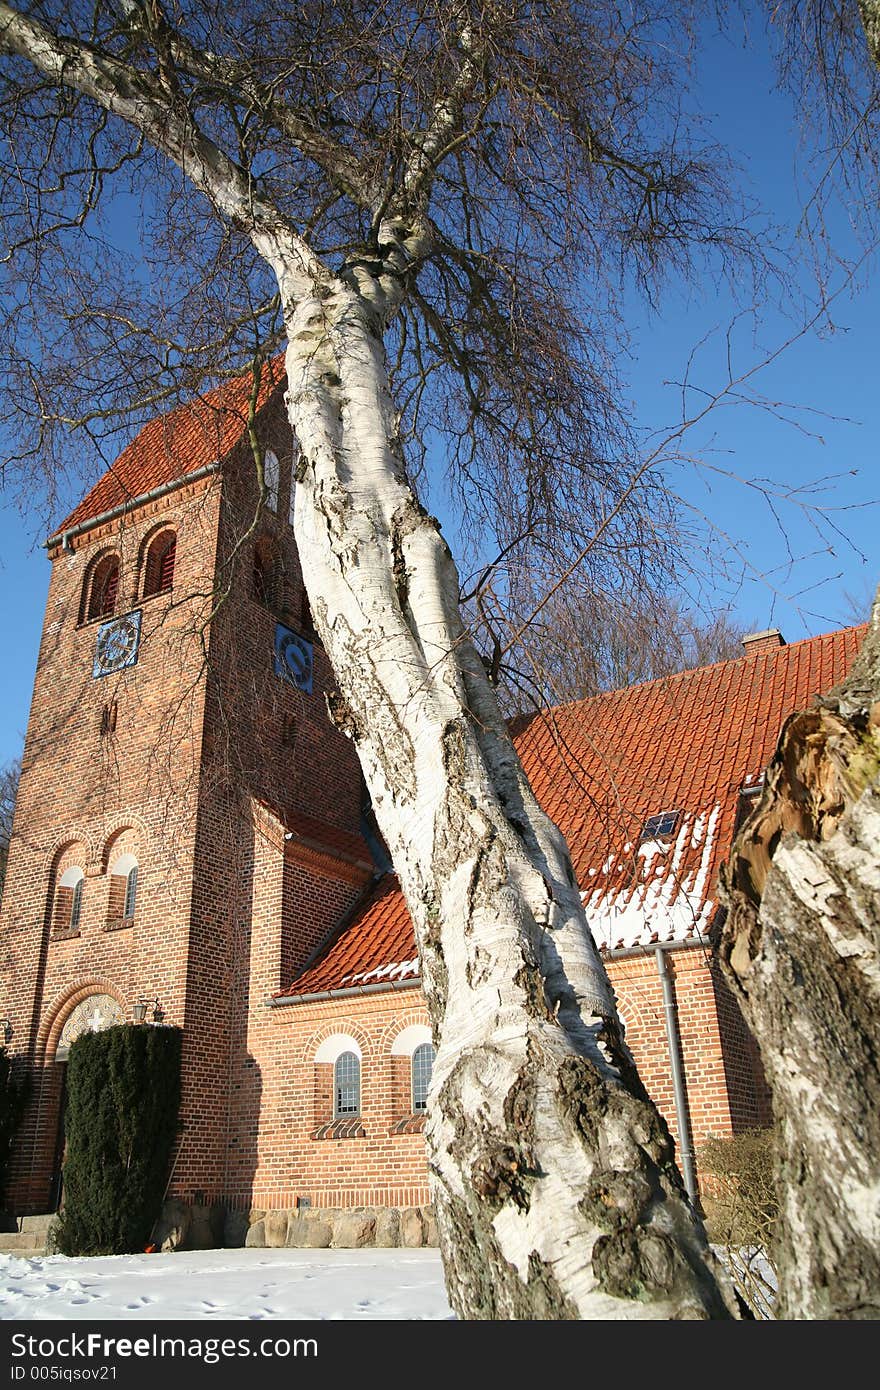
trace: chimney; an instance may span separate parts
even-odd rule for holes
[[[747,655],[760,654],[776,650],[787,643],[778,629],[768,629],[747,635],[742,638],[742,645]]]

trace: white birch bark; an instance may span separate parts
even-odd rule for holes
[[[330,297],[300,303],[293,314],[287,358],[290,418],[302,451],[296,510],[297,541],[314,616],[343,693],[334,718],[356,742],[373,802],[415,924],[426,994],[439,1043],[433,1078],[428,1129],[429,1161],[450,1297],[461,1317],[721,1317],[730,1311],[708,1267],[704,1240],[683,1196],[666,1127],[641,1089],[616,1031],[611,989],[587,928],[565,842],[537,806],[507,734],[483,667],[461,628],[455,567],[437,526],[412,497],[396,448],[380,330],[369,304],[343,284]]]
[[[771,1089],[778,1137],[777,1171],[780,1205],[777,1263],[780,1279],[779,1315],[790,1318],[855,1319],[880,1317],[880,595],[870,632],[846,683],[785,724],[760,803],[738,837],[724,877],[728,914],[719,944],[721,960],[758,1041]]]
[[[220,213],[243,227],[277,275],[289,336],[287,355],[289,419],[301,449],[295,531],[312,612],[340,686],[333,717],[356,743],[379,823],[396,866],[415,926],[426,995],[438,1040],[427,1133],[431,1177],[450,1298],[459,1316],[471,1318],[704,1318],[737,1314],[730,1287],[717,1270],[683,1192],[666,1126],[644,1093],[618,1032],[611,990],[590,936],[564,840],[538,807],[521,770],[481,663],[463,631],[457,608],[458,580],[448,547],[408,486],[399,452],[385,372],[383,334],[416,256],[424,254],[429,233],[420,215],[387,220],[380,233],[384,265],[334,277],[233,163],[169,104],[151,73],[133,75],[118,60],[54,35],[0,3],[0,49],[26,57],[43,73],[90,96],[142,131],[184,170]],[[421,142],[422,152],[443,144],[467,86],[466,70]],[[410,171],[411,194],[425,179],[419,159]]]

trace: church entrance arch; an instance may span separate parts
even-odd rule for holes
[[[63,1193],[63,1169],[66,1147],[65,1118],[66,1104],[66,1064],[71,1044],[85,1033],[102,1031],[106,1028],[125,1022],[122,1007],[114,997],[106,993],[94,993],[82,998],[70,1012],[62,1027],[55,1050],[54,1060],[57,1064],[55,1082],[58,1098],[58,1119],[52,1169],[49,1210],[56,1211],[60,1209]]]

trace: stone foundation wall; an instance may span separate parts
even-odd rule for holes
[[[247,1247],[252,1248],[417,1248],[438,1246],[436,1223],[431,1206],[399,1208],[378,1206],[351,1208],[324,1207],[243,1211],[191,1204],[171,1199],[165,1203],[154,1233],[153,1243],[162,1250]]]

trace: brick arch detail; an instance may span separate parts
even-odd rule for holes
[[[126,831],[132,831],[138,838],[138,847],[142,853],[146,852],[150,837],[146,824],[140,816],[132,813],[123,813],[112,822],[104,835],[100,858],[102,873],[107,873],[111,854],[116,843]]]
[[[85,860],[83,868],[94,862],[96,855],[96,843],[93,837],[80,827],[72,827],[56,839],[44,858],[43,868],[45,876],[51,875],[63,853],[69,848],[79,844],[83,845],[85,852]]]
[[[391,1048],[396,1037],[410,1026],[426,1026],[431,1030],[431,1025],[426,1006],[408,1008],[397,1018],[384,1027],[377,1044],[377,1055],[384,1056],[390,1056]]]
[[[101,565],[111,557],[115,558],[117,565],[118,584],[117,591],[117,603],[123,575],[123,559],[121,550],[117,542],[112,542],[103,546],[88,560],[83,574],[81,587],[78,620],[80,624],[88,621],[88,614],[94,577]]]
[[[135,583],[133,598],[134,602],[138,601],[139,597],[154,597],[153,591],[148,596],[145,592],[149,554],[154,541],[164,534],[174,537],[175,543],[179,540],[179,527],[176,521],[167,518],[156,523],[145,533],[138,547]]]
[[[78,1004],[93,994],[108,994],[117,1000],[124,1012],[127,1008],[125,998],[117,986],[105,978],[97,977],[69,987],[56,998],[47,1010],[38,1030],[36,1050],[38,1065],[42,1066],[53,1057],[66,1020]]]
[[[349,1016],[330,1021],[315,1029],[309,1036],[300,1052],[299,1063],[306,1065],[315,1065],[315,1056],[320,1046],[327,1038],[337,1035],[346,1034],[354,1038],[361,1049],[362,1062],[373,1061],[375,1056],[375,1046],[369,1039],[368,1034]]]
[[[636,1028],[640,1030],[644,1029],[644,1018],[642,1009],[633,996],[629,991],[623,991],[619,982],[614,982],[614,989],[617,1005],[617,1009],[626,1028]]]
[[[174,533],[178,537],[179,529],[177,520],[164,519],[156,522],[144,533],[139,543],[137,554],[137,566],[139,582],[141,577],[143,566],[149,547],[158,536],[164,532]]]

